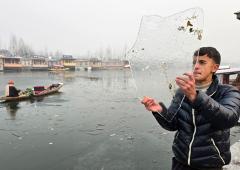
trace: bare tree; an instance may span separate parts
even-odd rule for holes
[[[48,49],[49,48],[45,47],[44,52],[44,56],[48,57],[49,56]]]
[[[20,56],[25,57],[27,52],[27,50],[24,42],[22,38],[20,38],[18,42],[18,47],[17,54]]]
[[[17,54],[22,57],[28,58],[34,55],[34,52],[31,47],[26,44],[21,37],[18,42],[18,47]]]
[[[9,45],[9,50],[13,55],[14,56],[18,55],[17,54],[18,48],[17,39],[15,35],[11,35]]]
[[[9,46],[9,50],[13,55],[13,56],[30,57],[35,54],[34,53],[34,52],[32,48],[24,42],[25,41],[21,38],[18,40],[16,36],[14,35],[13,34],[10,38]]]
[[[107,60],[108,58],[108,60],[112,58],[112,50],[110,46],[106,48],[106,55],[105,53]]]
[[[103,50],[104,49],[100,48],[98,54],[99,58],[102,60],[103,60],[104,54],[103,55]]]
[[[57,58],[61,58],[63,54],[60,50],[57,50],[55,53],[54,57]]]

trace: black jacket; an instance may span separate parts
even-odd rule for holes
[[[177,90],[177,91],[168,110],[162,103],[159,104],[163,106],[163,111],[160,113],[153,112],[153,115],[162,127],[168,130],[173,131],[177,130],[172,147],[176,159],[184,164],[189,165],[192,167],[199,168],[221,167],[224,165],[229,163],[231,159],[230,146],[230,128],[234,126],[238,121],[240,113],[240,94],[239,90],[232,86],[219,84],[217,77],[213,76],[213,81],[206,93],[199,91],[196,99],[193,104],[185,97],[181,90]]]
[[[13,86],[9,86],[9,97],[15,97],[19,96],[19,94],[20,90],[18,90]]]

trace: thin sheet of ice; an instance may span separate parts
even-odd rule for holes
[[[138,35],[135,43],[127,55],[130,61],[134,79],[135,79],[137,90],[137,97],[150,96],[160,99],[165,98],[169,98],[169,96],[173,95],[176,86],[174,80],[176,76],[192,69],[192,60],[193,52],[199,48],[201,44],[203,24],[203,11],[199,8],[193,8],[164,18],[156,15],[148,16],[143,16],[141,22]],[[153,88],[149,90],[149,86]],[[154,93],[149,92],[154,90]],[[166,88],[159,88],[163,86]]]

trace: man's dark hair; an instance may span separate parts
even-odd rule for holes
[[[210,58],[214,60],[213,61],[217,64],[220,64],[221,60],[221,56],[219,52],[218,52],[216,48],[212,47],[202,47],[194,52],[194,56],[201,56],[206,55]]]

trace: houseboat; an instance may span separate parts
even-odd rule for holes
[[[119,69],[130,68],[130,65],[128,60],[110,59],[112,60],[102,61],[102,69]]]
[[[3,66],[3,70],[6,71],[21,71],[22,69],[21,57],[8,57],[4,56],[3,58],[2,56]]]
[[[113,59],[107,60],[100,60],[95,58],[91,58],[93,59],[90,59],[90,64],[89,62],[90,67],[94,70],[99,69],[105,70],[103,69],[121,69],[130,68],[130,65],[128,60]]]
[[[216,72],[216,76],[217,75],[219,79],[222,84],[228,84],[232,85],[236,87],[240,90],[240,68],[231,68],[228,66],[229,67],[224,66],[226,67],[222,67]]]
[[[48,63],[46,58],[37,56],[35,56],[31,59],[32,67],[31,65],[31,70],[33,71],[37,70],[38,71],[44,71],[48,70]]]
[[[3,56],[0,55],[0,72],[3,71]]]
[[[32,59],[30,58],[22,58],[21,60],[22,66],[22,70],[26,71],[30,71],[32,67]]]
[[[100,60],[97,58],[91,58],[89,61],[89,68],[90,66],[92,70],[97,70],[102,69],[102,60]]]
[[[89,59],[76,59],[75,63],[76,61],[76,70],[91,70],[90,61]]]
[[[75,70],[76,65],[76,61],[75,57],[74,59],[72,55],[63,55],[63,56],[60,61],[62,63],[60,64],[64,66],[64,68],[69,68],[69,70]]]
[[[48,62],[48,67],[49,69],[52,68],[57,65],[63,67],[63,65],[62,65],[60,60],[56,59],[49,59]]]

